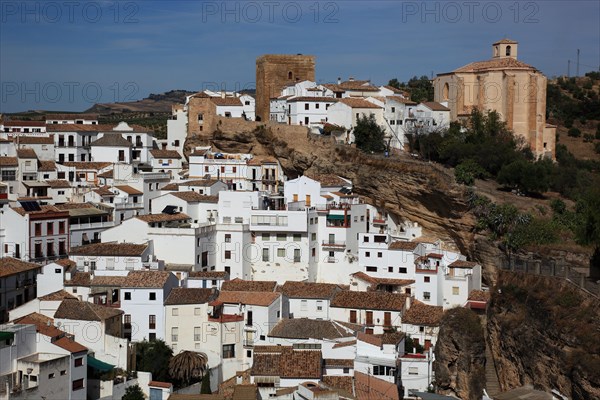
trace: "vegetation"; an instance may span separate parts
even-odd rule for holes
[[[136,344],[136,360],[137,370],[140,371],[151,372],[154,380],[161,381],[167,381],[170,379],[169,374],[169,362],[173,356],[172,349],[162,340],[145,341],[145,340]]]
[[[122,121],[126,122],[131,125],[139,125],[153,132],[156,139],[166,139],[167,131],[167,121],[170,117],[170,113],[158,112],[125,112],[121,113],[118,113],[106,115],[99,115],[99,123],[104,124],[115,124]]]
[[[210,394],[212,393],[211,389],[210,376],[210,370],[208,374],[207,372],[203,377],[202,380],[200,393],[203,394]]]
[[[141,388],[138,384],[135,385],[127,387],[124,394],[121,398],[121,400],[145,400],[145,397],[143,392]]]
[[[357,122],[354,132],[356,146],[360,149],[366,152],[371,152],[380,153],[388,149],[388,147],[384,140],[385,133],[384,129],[379,126],[374,116],[372,115],[368,117],[359,116]]]
[[[408,353],[412,353],[423,354],[424,352],[424,348],[420,343],[416,342],[409,336],[408,335],[405,339],[405,352]]]
[[[395,77],[388,82],[388,85],[408,92],[411,100],[418,103],[428,101],[433,101],[434,97],[434,89],[430,79],[424,75],[419,78],[416,75],[407,82],[400,82]]]
[[[204,353],[190,351],[182,351],[170,359],[168,366],[169,375],[180,384],[180,386],[185,387],[196,382],[203,381],[202,377],[207,375],[206,373],[208,366],[208,356]]]

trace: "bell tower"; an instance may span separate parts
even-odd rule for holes
[[[492,59],[503,58],[511,58],[516,60],[517,56],[518,42],[506,38],[493,43],[493,52]]]

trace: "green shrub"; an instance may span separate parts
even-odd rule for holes
[[[568,136],[573,137],[580,137],[581,135],[581,131],[577,128],[570,128],[568,132]]]
[[[593,142],[594,138],[594,135],[590,134],[584,134],[583,139],[584,137],[584,142],[589,143]]]
[[[475,160],[471,159],[466,159],[456,166],[455,173],[455,177],[458,183],[461,183],[469,186],[473,184],[475,179],[480,179],[486,177],[486,172]]]

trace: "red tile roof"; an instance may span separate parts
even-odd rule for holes
[[[20,148],[22,149],[17,149],[17,156],[18,158],[27,159],[37,159],[37,156],[34,150],[30,148]]]
[[[395,241],[390,243],[388,248],[391,250],[396,250],[411,251],[411,252],[420,244],[415,242],[409,241]]]
[[[280,298],[281,294],[276,292],[261,292],[239,291],[221,291],[217,300],[224,303],[235,304],[241,304],[261,306],[268,306]]]
[[[480,265],[479,263],[470,261],[461,260],[457,260],[448,265],[450,266],[448,267],[455,268],[461,268],[470,269],[475,267],[476,266]]]
[[[150,381],[148,384],[148,386],[154,387],[165,388],[170,388],[173,386],[172,383],[157,381]]]
[[[424,326],[439,326],[443,313],[443,307],[428,305],[418,300],[412,299],[410,308],[405,313],[402,319],[402,323]]]
[[[331,302],[331,307],[347,308],[373,310],[382,310],[401,311],[404,309],[406,300],[406,295],[402,294],[396,294],[385,292],[374,292],[341,291],[336,293]]]
[[[167,271],[130,271],[123,285],[124,288],[163,288],[171,276],[175,276],[173,274]]]
[[[70,338],[65,336],[51,343],[66,350],[74,354],[88,351],[88,348],[82,345]]]
[[[230,281],[224,282],[221,288],[222,291],[242,291],[265,292],[272,292],[276,289],[277,283],[276,281],[252,281],[244,280],[237,278]]]
[[[18,161],[17,157],[12,157],[0,156],[0,167],[14,167],[18,166]]]
[[[276,289],[281,292],[286,296],[292,298],[331,299],[336,292],[343,289],[339,285],[335,284],[324,283],[306,282],[287,281]]]
[[[361,108],[380,109],[381,107],[368,101],[361,98],[341,98],[343,99],[339,99],[339,102],[344,104],[352,108]]]
[[[141,256],[148,247],[148,244],[117,243],[115,242],[107,242],[103,243],[94,243],[71,248],[69,255],[96,256],[118,256],[137,257]]]
[[[34,263],[26,262],[20,260],[15,258],[9,257],[0,257],[0,277],[5,277],[13,275],[24,272],[40,269],[40,265]]]
[[[164,214],[149,214],[141,215],[134,217],[147,223],[167,222],[174,221],[186,221],[191,219],[191,217],[184,213],[170,214]]]
[[[115,188],[130,195],[143,195],[143,192],[139,191],[139,190],[132,187],[128,185],[117,185],[119,186],[115,186]]]
[[[150,152],[154,158],[161,159],[159,158],[163,158],[170,159],[168,158],[177,159],[181,159],[182,157],[179,153],[178,151],[174,150],[152,149],[154,150],[150,150]]]

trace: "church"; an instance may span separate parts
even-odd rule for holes
[[[454,121],[467,119],[474,107],[484,111],[496,111],[515,134],[524,138],[537,158],[546,158],[555,159],[556,127],[546,123],[546,97],[547,79],[539,70],[517,59],[518,49],[518,42],[506,38],[492,44],[492,58],[485,61],[472,62],[451,72],[438,74],[434,81],[435,102],[447,102],[450,111],[450,118]]]

